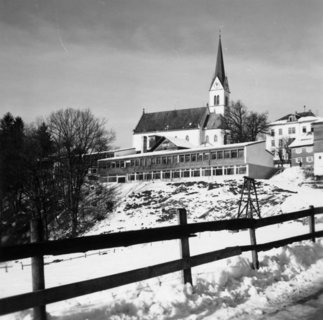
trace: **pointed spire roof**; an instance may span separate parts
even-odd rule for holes
[[[225,74],[224,62],[222,49],[221,34],[219,36],[219,40],[217,58],[215,72],[211,82],[210,90],[217,76],[225,90],[229,90],[227,78]]]

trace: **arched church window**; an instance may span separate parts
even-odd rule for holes
[[[186,135],[185,139],[187,140],[185,141],[189,141],[189,135]]]
[[[209,143],[209,137],[210,136],[206,135],[206,140],[205,138],[206,143]]]
[[[217,105],[221,104],[220,103],[220,96],[218,94],[217,99]]]
[[[217,96],[214,96],[214,105],[217,105]]]
[[[218,139],[217,135],[214,135],[214,142],[217,142],[218,140]]]

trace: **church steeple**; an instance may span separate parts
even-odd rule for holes
[[[230,94],[228,82],[225,72],[223,54],[222,50],[221,33],[219,37],[218,49],[217,56],[215,72],[213,77],[211,83],[209,91],[209,104],[211,112],[215,112],[217,113],[224,114],[224,109],[228,106],[229,100],[229,94]]]

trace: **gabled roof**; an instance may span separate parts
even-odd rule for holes
[[[308,116],[316,117],[314,113],[311,111],[305,111],[307,112],[303,112],[297,113],[299,112],[288,114],[281,118],[276,120],[276,121],[287,120],[288,120],[290,116],[295,116],[296,120],[297,120],[303,117],[310,117]]]
[[[134,128],[134,133],[159,132],[166,131],[190,129],[197,129],[203,126],[203,120],[205,119],[207,111],[207,107],[202,107],[198,108],[194,108],[168,111],[149,113],[143,113],[135,129]]]
[[[222,119],[220,114],[212,113],[210,113],[207,117],[205,127],[205,129],[222,129]]]
[[[215,72],[211,82],[210,89],[211,90],[213,84],[216,78],[218,78],[222,85],[225,90],[229,90],[228,82],[227,78],[225,74],[224,62],[222,50],[221,36],[220,35],[219,40],[218,49],[216,65]]]

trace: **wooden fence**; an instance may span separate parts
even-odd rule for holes
[[[257,253],[286,245],[297,241],[310,240],[315,242],[315,238],[323,236],[323,231],[315,231],[315,214],[323,214],[323,207],[311,207],[306,210],[259,219],[237,219],[187,224],[186,209],[178,209],[179,219],[179,225],[134,231],[107,234],[70,239],[44,242],[36,242],[24,245],[16,246],[0,247],[0,262],[32,257],[32,267],[35,271],[33,282],[33,292],[13,296],[0,299],[0,315],[14,312],[34,307],[34,319],[46,319],[45,305],[48,304],[99,291],[108,289],[144,280],[178,271],[183,271],[184,282],[192,282],[191,268],[203,264],[234,256],[247,251],[252,251],[252,265],[254,269],[259,267],[258,257]],[[43,255],[56,255],[127,246],[175,239],[181,239],[182,258],[180,259],[121,273],[46,289],[43,286],[43,278],[44,270]],[[190,255],[189,244],[189,238],[206,231],[218,231],[227,230],[238,231],[242,229],[250,229],[251,244],[226,248],[193,256]],[[303,218],[308,218],[309,233],[302,235],[271,242],[260,244],[256,244],[256,229],[267,226]]]

